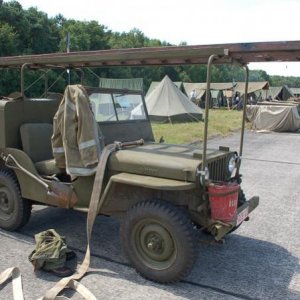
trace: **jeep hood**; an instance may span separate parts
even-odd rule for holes
[[[195,182],[197,167],[202,163],[202,151],[199,147],[178,145],[174,145],[150,143],[141,146],[120,150],[111,154],[108,164],[108,168],[110,171],[131,173],[171,179],[182,180],[191,182]],[[207,149],[207,159],[209,160],[215,157],[223,156],[229,152]]]

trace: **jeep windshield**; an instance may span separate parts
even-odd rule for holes
[[[89,96],[94,114],[97,122],[111,122],[115,121],[140,120],[147,120],[146,110],[142,95],[140,92],[124,90],[124,91],[109,90],[103,89],[97,89],[88,89]]]

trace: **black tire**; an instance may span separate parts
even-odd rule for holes
[[[22,198],[19,186],[16,177],[12,171],[8,169],[1,169],[0,172],[0,228],[10,231],[14,231],[20,228],[26,224],[30,218],[31,212],[32,207],[30,201]]]
[[[137,204],[128,210],[127,214],[122,223],[121,230],[121,237],[124,251],[131,263],[142,276],[155,282],[166,283],[176,282],[184,278],[189,273],[193,266],[197,256],[197,240],[192,222],[186,213],[179,208],[167,202],[159,200],[149,200]]]

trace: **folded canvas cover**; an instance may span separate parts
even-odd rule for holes
[[[252,128],[258,130],[264,130],[280,132],[292,132],[296,131],[300,129],[300,118],[297,106],[290,106],[281,105],[283,106],[275,105],[247,105],[247,111],[246,109],[247,116],[247,120],[252,123]]]

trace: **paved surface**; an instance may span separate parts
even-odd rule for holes
[[[246,134],[242,172],[244,176],[243,188],[247,196],[260,195],[260,205],[253,213],[249,222],[245,222],[234,234],[228,236],[224,245],[199,245],[199,257],[192,272],[185,281],[172,285],[163,285],[155,284],[140,277],[128,263],[123,254],[119,239],[119,222],[110,218],[98,217],[94,229],[92,249],[93,255],[90,273],[81,281],[100,299],[264,299],[300,299],[300,187],[299,183],[300,173],[300,134],[272,133],[261,133],[249,132]],[[85,248],[85,214],[55,208],[35,209],[29,223],[19,233],[8,233],[0,230],[0,271],[12,266],[18,266],[22,273],[25,299],[37,299],[58,280],[50,274],[39,272],[35,274],[27,258],[34,247],[33,234],[53,227],[61,234],[67,236],[67,243],[78,253],[78,263],[82,261]],[[239,134],[234,134],[224,139],[216,138],[209,141],[209,145],[239,146]],[[0,299],[12,299],[11,283],[0,286]],[[80,297],[67,292],[67,295],[79,300]]]

